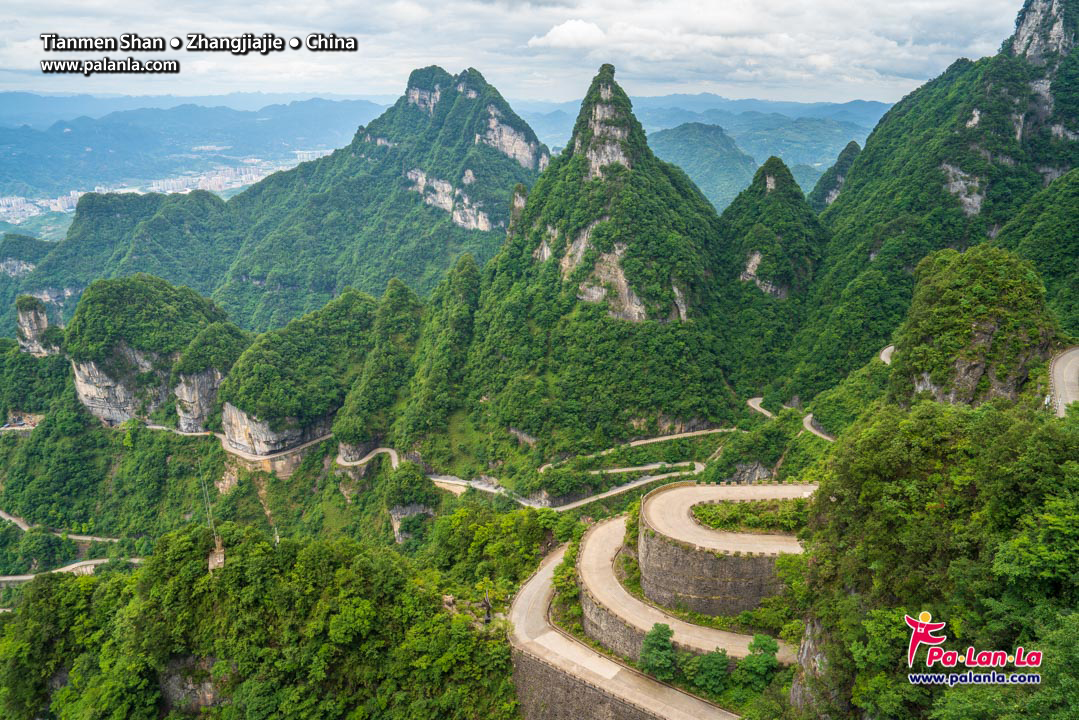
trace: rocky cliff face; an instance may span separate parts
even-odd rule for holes
[[[229,403],[225,403],[222,418],[223,430],[229,445],[242,452],[263,456],[285,451],[329,434],[333,418],[326,418],[307,427],[301,427],[290,424],[279,430],[272,430],[267,422],[257,420]]]
[[[200,432],[204,430],[204,424],[212,412],[223,377],[220,371],[215,368],[211,368],[203,372],[191,375],[180,375],[178,383],[174,389],[178,419],[178,429],[183,432]]]
[[[111,425],[117,425],[133,418],[145,417],[163,405],[168,396],[167,376],[155,367],[156,356],[122,346],[117,349],[119,365],[133,368],[124,378],[114,378],[104,369],[93,361],[78,362],[72,361],[77,396],[92,415]],[[152,373],[157,380],[156,384],[139,387],[135,380],[135,375]]]
[[[476,134],[476,143],[483,142],[515,160],[524,168],[544,170],[549,162],[549,157],[542,144],[535,140],[530,141],[526,134],[505,123],[501,111],[493,105],[488,105],[488,127],[483,135]]]
[[[42,306],[20,309],[17,313],[17,339],[20,349],[37,357],[58,353],[58,349],[45,340],[44,335],[49,326],[46,309]]]
[[[460,187],[455,188],[449,181],[431,177],[419,167],[406,171],[406,177],[413,183],[409,189],[420,194],[423,198],[425,203],[450,213],[454,223],[460,227],[472,230],[490,231],[493,227],[491,220],[478,203],[474,202]],[[469,168],[462,178],[462,185],[469,185],[475,182],[475,176]]]
[[[210,708],[222,703],[221,695],[211,676],[211,670],[215,661],[213,658],[196,659],[192,657],[170,659],[159,678],[161,694],[167,708],[184,713],[197,714],[204,708]]]
[[[1012,53],[1017,56],[1023,56],[1033,63],[1039,65],[1045,64],[1049,56],[1055,54],[1061,56],[1065,55],[1075,46],[1076,36],[1074,28],[1069,28],[1066,19],[1066,0],[1028,0],[1020,15],[1017,29],[1012,42]]]

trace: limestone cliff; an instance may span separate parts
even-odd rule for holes
[[[173,391],[175,395],[178,420],[178,429],[182,432],[200,432],[205,429],[204,425],[212,412],[223,377],[222,373],[217,368],[211,368],[202,372],[189,375],[180,375],[178,382]]]
[[[263,456],[285,451],[329,434],[332,423],[332,417],[323,419],[306,427],[286,421],[282,427],[276,430],[272,429],[268,423],[254,418],[227,402],[223,406],[222,422],[224,434],[229,445],[242,452]]]
[[[58,353],[59,349],[57,345],[59,338],[49,337],[53,333],[48,333],[50,326],[45,304],[38,299],[28,296],[21,296],[17,302],[17,339],[20,349],[35,356],[40,357]]]
[[[164,404],[168,397],[167,374],[161,370],[160,358],[151,353],[144,353],[120,344],[115,350],[114,367],[126,368],[125,372],[108,371],[100,364],[91,360],[80,361],[72,360],[76,392],[79,399],[92,415],[111,425],[117,425],[133,418],[145,418]]]

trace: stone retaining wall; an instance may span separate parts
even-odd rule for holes
[[[526,720],[663,720],[658,715],[623,700],[613,697],[601,688],[582,679],[575,677],[522,649],[515,646],[512,650],[513,677],[517,692],[521,716]]]
[[[764,598],[778,594],[783,589],[775,568],[776,556],[725,554],[702,548],[661,535],[648,525],[645,512],[641,512],[638,542],[638,555],[643,593],[654,602],[665,607],[681,608],[708,615],[735,615],[743,611],[757,609]]]

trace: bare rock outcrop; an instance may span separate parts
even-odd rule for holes
[[[124,344],[115,349],[115,367],[128,368],[120,377],[114,377],[95,361],[72,361],[77,396],[90,413],[107,424],[117,425],[133,418],[144,418],[163,405],[168,397],[168,376],[161,368],[156,355],[131,349]],[[145,380],[136,381],[136,375],[155,377],[157,382],[147,385]]]
[[[202,372],[190,375],[180,375],[179,380],[174,390],[178,420],[178,429],[182,432],[200,432],[205,429],[204,424],[212,412],[223,377],[222,373],[217,368],[211,368]]]
[[[947,180],[944,186],[946,191],[958,197],[964,213],[968,216],[979,215],[985,196],[982,179],[977,176],[971,175],[952,165],[946,163],[941,165],[941,170],[946,174]],[[1021,134],[1021,127],[1017,132]]]
[[[17,311],[17,341],[21,350],[37,357],[41,357],[58,353],[59,349],[46,339],[45,334],[49,327],[49,322],[44,304],[40,304],[32,307],[20,307]]]
[[[159,677],[159,683],[162,699],[169,710],[195,714],[202,709],[217,706],[224,700],[215,684],[210,672],[215,660],[211,658],[197,659],[193,657],[181,657],[169,660]]]
[[[622,259],[628,247],[623,243],[616,243],[613,252],[600,254],[591,276],[581,283],[578,290],[578,298],[587,302],[598,302],[607,301],[609,315],[615,318],[635,322],[642,322],[647,319],[647,308],[631,287],[622,268]]]
[[[494,227],[488,215],[466,194],[460,188],[456,188],[448,181],[428,176],[426,172],[419,168],[414,168],[406,172],[406,177],[413,183],[409,189],[420,194],[425,203],[450,213],[453,222],[464,229],[489,231]],[[463,179],[468,184],[469,173]]]
[[[224,403],[222,418],[223,430],[228,444],[239,451],[255,455],[265,456],[285,451],[329,434],[332,423],[332,416],[325,418],[305,427],[301,426],[294,420],[287,420],[279,430],[272,429],[269,423],[252,417],[230,403]]]
[[[487,107],[488,115],[487,128],[484,134],[476,134],[475,143],[482,143],[494,148],[527,169],[545,169],[549,161],[549,157],[538,142],[530,141],[524,133],[505,123],[501,111],[493,105]]]
[[[752,282],[761,290],[767,294],[780,299],[785,299],[789,293],[789,289],[785,287],[776,285],[770,281],[758,277],[757,271],[763,258],[759,251],[753,251],[747,259],[746,267],[740,275],[740,280],[744,282]]]
[[[1044,65],[1049,55],[1056,54],[1062,57],[1074,47],[1076,40],[1075,33],[1066,29],[1064,20],[1065,0],[1031,0],[1022,11],[1017,29],[1012,41],[1012,53],[1017,56],[1023,56],[1036,65]]]

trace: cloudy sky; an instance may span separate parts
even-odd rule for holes
[[[436,63],[453,72],[473,65],[508,97],[563,101],[580,97],[600,63],[615,63],[620,81],[632,95],[656,95],[677,92],[715,92],[731,97],[843,101],[857,98],[894,101],[947,67],[956,58],[992,55],[1011,32],[1022,0],[709,0],[388,0],[380,3],[331,0],[274,0],[234,3],[224,0],[138,0],[5,0],[0,19],[0,90],[189,95],[245,91],[362,94],[400,94],[410,69]],[[42,75],[40,59],[99,57],[105,53],[44,53],[39,35],[44,32],[83,36],[133,33],[171,37],[197,31],[215,35],[271,32],[287,37],[317,32],[356,36],[361,47],[354,53],[316,53],[305,50],[237,57],[224,53],[142,53],[140,59],[171,57],[181,60],[181,74],[166,76],[103,75],[94,77]]]

